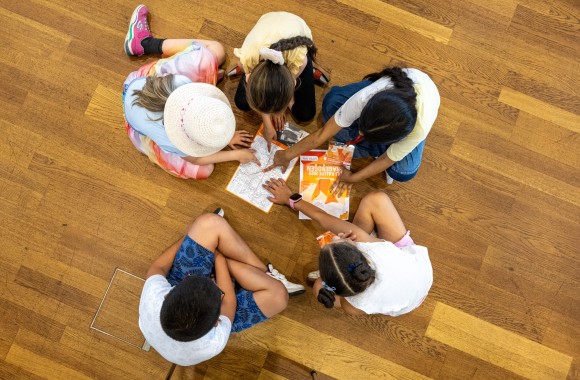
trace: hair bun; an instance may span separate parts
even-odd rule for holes
[[[352,274],[353,278],[360,282],[365,282],[369,280],[372,276],[373,275],[373,271],[371,267],[366,263],[362,263],[362,264],[357,266],[353,269]]]
[[[317,299],[320,303],[321,303],[327,308],[332,308],[334,305],[335,300],[335,296],[334,293],[329,291],[325,289],[320,289]]]

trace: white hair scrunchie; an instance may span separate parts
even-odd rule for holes
[[[259,50],[259,53],[261,57],[274,63],[280,65],[284,65],[285,62],[282,53],[283,52],[265,47],[261,47]]]

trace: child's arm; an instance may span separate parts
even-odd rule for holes
[[[331,188],[332,193],[337,196],[342,196],[343,193],[348,190],[351,185],[364,180],[372,176],[383,172],[396,163],[389,158],[385,151],[384,153],[367,166],[356,172],[352,172],[346,168],[342,168],[340,175],[332,185]]]
[[[328,214],[324,211],[304,200],[295,203],[294,209],[303,213],[323,226],[323,228],[331,231],[336,234],[342,233],[346,234],[351,233],[356,235],[356,241],[360,242],[377,241],[381,241],[372,237],[366,232],[354,224],[340,219]],[[276,179],[272,178],[263,187],[274,196],[267,198],[274,203],[282,205],[289,205],[289,198],[292,194],[292,192],[284,180],[280,178]]]
[[[388,156],[386,152],[385,152],[371,163],[365,167],[358,171],[354,173],[347,170],[344,170],[341,176],[340,180],[349,183],[354,183],[362,181],[372,176],[383,172],[394,164],[395,162],[391,160]]]
[[[227,265],[225,257],[216,251],[215,256],[215,262],[214,262],[216,277],[216,284],[224,294],[221,305],[220,314],[228,317],[233,324],[235,316],[237,303],[237,300],[234,288]]]
[[[374,241],[371,236],[359,227],[354,224],[331,215],[319,208],[304,200],[302,200],[295,204],[294,209],[302,213],[321,224],[324,230],[329,230],[337,235],[342,232],[346,234],[350,232],[356,236],[356,242]]]
[[[193,164],[200,165],[204,165],[230,161],[238,161],[241,163],[245,163],[253,161],[260,165],[259,161],[255,155],[253,149],[238,149],[236,150],[224,151],[220,151],[209,156],[203,157],[190,157],[192,156],[183,157],[183,159]]]
[[[351,305],[344,297],[337,296],[335,296],[339,298],[340,305],[343,310],[348,314],[353,315],[367,315],[367,313]]]
[[[338,133],[342,128],[337,125],[333,115],[323,127],[310,134],[286,150],[277,151],[274,157],[273,165],[263,170],[268,171],[276,167],[281,166],[283,171],[285,171],[291,160],[303,153],[316,148]]]
[[[184,237],[177,241],[163,252],[150,266],[146,274],[146,278],[159,274],[159,275],[166,276],[170,270],[173,264],[176,255],[184,239]]]

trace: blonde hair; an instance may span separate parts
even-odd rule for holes
[[[134,90],[133,93],[136,97],[132,104],[142,107],[152,112],[163,113],[166,102],[169,96],[176,88],[173,81],[174,75],[171,74],[161,77],[154,75],[147,77],[145,84],[141,90]],[[153,121],[158,121],[163,119],[163,114],[159,117]]]

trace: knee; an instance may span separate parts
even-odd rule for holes
[[[222,65],[225,61],[226,56],[226,52],[224,46],[220,43],[216,41],[209,41],[207,44],[208,49],[213,52],[216,56],[218,61],[218,66]]]
[[[338,91],[339,87],[335,86],[330,89],[330,90],[323,99],[321,111],[324,119],[327,120],[331,118],[336,112],[344,102],[342,102],[337,99],[338,95]]]
[[[295,109],[298,107],[293,107],[292,110],[292,114],[296,121],[301,122],[307,122],[313,119],[315,115],[316,111],[315,106],[310,109]]]
[[[213,172],[215,168],[215,165],[213,164],[206,164],[208,165],[204,165],[199,168],[197,178],[195,179],[207,179]]]
[[[192,232],[195,227],[198,231],[200,227],[206,228],[211,230],[215,230],[221,227],[228,222],[222,217],[216,214],[212,213],[204,213],[197,217],[189,228],[188,233]]]
[[[246,111],[246,112],[251,110],[251,108],[249,105],[245,96],[245,93],[244,95],[240,95],[236,94],[234,98],[234,101],[238,109],[240,109],[242,111]]]
[[[234,101],[238,109],[242,110],[243,111],[250,111],[251,109],[248,102],[246,97],[245,80],[245,75],[241,75],[243,76],[240,79],[240,84],[239,82],[238,87],[234,96]]]
[[[271,298],[270,303],[273,314],[277,314],[283,311],[288,305],[289,295],[287,290],[281,282],[277,281],[273,285],[271,291]]]
[[[361,201],[361,206],[369,207],[374,208],[378,205],[382,203],[389,202],[391,202],[389,196],[385,193],[381,191],[374,191],[364,196],[366,197],[364,197]]]
[[[401,173],[394,170],[393,171],[392,167],[387,170],[387,172],[391,178],[398,182],[405,182],[409,181],[415,177],[418,171],[418,169],[412,172],[406,173]]]

